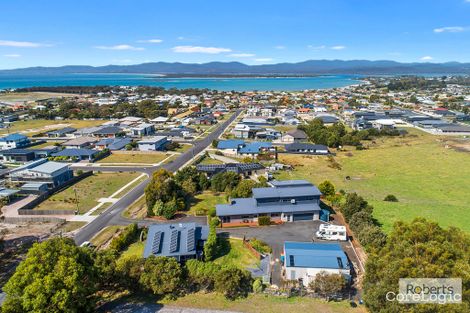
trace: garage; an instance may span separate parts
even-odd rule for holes
[[[313,220],[313,213],[303,213],[301,214],[294,214],[293,217],[293,221],[300,221]]]

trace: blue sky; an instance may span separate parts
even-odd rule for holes
[[[185,0],[160,1],[156,0],[83,0],[78,1],[52,0],[33,1],[29,0],[3,0],[0,7],[0,69],[36,66],[131,64],[160,61],[197,62],[220,61],[238,61],[250,64],[296,62],[311,59],[345,59],[394,60],[404,62],[442,62],[451,61],[470,62],[470,0],[322,0],[250,0]]]

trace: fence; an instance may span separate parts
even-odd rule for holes
[[[253,247],[250,243],[248,239],[247,241],[244,236],[243,240],[243,244],[256,258],[261,259],[262,257],[262,255],[255,249]]]
[[[1,222],[12,224],[22,223],[33,222],[46,222],[61,223],[65,222],[65,219],[60,218],[56,217],[45,216],[31,217],[25,216],[23,217],[4,217],[3,221]]]
[[[26,204],[21,208],[18,209],[18,214],[21,215],[71,215],[75,214],[74,210],[34,210],[32,209],[45,200],[53,194],[63,190],[81,180],[94,174],[91,170],[90,172],[85,172],[78,176],[74,177],[64,184],[60,186],[54,188],[39,196],[32,201]]]

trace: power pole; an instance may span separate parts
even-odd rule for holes
[[[77,190],[75,187],[73,188],[75,196],[76,208],[77,206],[76,212],[76,216],[79,212],[79,203],[78,199]]]

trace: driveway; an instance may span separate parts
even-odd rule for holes
[[[244,237],[248,239],[255,238],[262,240],[271,246],[273,251],[272,256],[272,285],[281,286],[282,280],[281,274],[282,266],[280,261],[280,257],[283,251],[283,245],[285,241],[289,241],[312,242],[315,233],[323,222],[319,221],[296,221],[298,222],[287,223],[280,225],[276,225],[265,227],[222,228],[217,231],[220,233],[228,233],[232,236],[242,238]],[[348,241],[346,242],[340,242],[349,259],[353,264],[355,269],[358,262],[357,258],[352,249],[352,244]],[[319,240],[315,238],[315,242],[332,242],[328,241]]]

